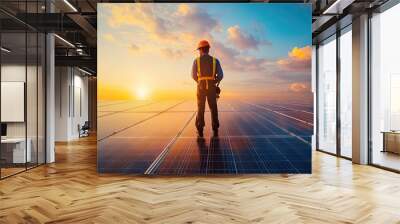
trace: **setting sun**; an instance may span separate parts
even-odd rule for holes
[[[148,98],[150,94],[149,89],[145,86],[140,86],[135,89],[135,97],[139,100],[144,100],[148,99]]]

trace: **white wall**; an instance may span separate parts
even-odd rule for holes
[[[55,141],[68,141],[68,135],[70,127],[68,122],[69,112],[69,94],[68,96],[69,91],[70,79],[69,68],[65,67],[56,67],[55,70]]]
[[[55,141],[69,141],[79,138],[78,125],[83,125],[88,119],[88,78],[81,72],[75,68],[69,67],[56,67],[56,80],[55,87],[56,85],[55,100],[55,122],[56,124]]]
[[[77,76],[75,72],[73,85],[74,87],[73,97],[74,99],[74,108],[72,108],[72,112],[73,118],[71,121],[72,130],[71,134],[76,138],[79,134],[77,126],[79,125],[77,124],[83,125],[85,121],[88,121],[88,78],[86,77],[81,76],[82,72],[81,74],[80,72]]]

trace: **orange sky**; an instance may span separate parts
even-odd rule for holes
[[[220,60],[225,76],[221,85],[224,97],[261,98],[277,99],[282,98],[310,98],[311,56],[311,46],[293,46],[283,55],[277,58],[266,55],[264,51],[273,47],[274,43],[244,28],[244,26],[235,22],[224,24],[216,17],[194,4],[133,4],[99,4],[98,26],[98,100],[142,99],[195,98],[196,84],[190,77],[192,62],[198,56],[195,47],[199,39],[206,38],[211,42],[211,54]],[[214,24],[205,31],[201,23]]]

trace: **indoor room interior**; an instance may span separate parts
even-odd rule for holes
[[[307,124],[292,122],[289,128],[304,128],[314,136],[304,141],[312,146],[312,167],[303,167],[312,174],[297,174],[286,169],[284,174],[208,176],[160,177],[111,173],[99,173],[97,159],[103,155],[97,153],[97,144],[107,144],[104,138],[115,135],[130,122],[142,124],[141,132],[146,132],[145,124],[161,132],[165,131],[164,126],[151,116],[160,112],[152,110],[151,102],[143,101],[138,105],[123,101],[110,103],[98,101],[97,80],[97,24],[97,5],[104,3],[133,3],[139,1],[95,0],[1,0],[0,5],[0,91],[1,110],[0,179],[0,223],[249,223],[400,223],[400,193],[400,65],[398,60],[400,33],[396,27],[400,19],[400,3],[396,0],[296,0],[290,1],[270,0],[264,4],[289,3],[306,3],[312,6],[312,92],[314,99],[314,108],[296,108],[291,111],[300,111]],[[176,116],[175,134],[184,126],[187,117]],[[192,115],[195,111],[188,111],[193,102],[180,104],[177,109]],[[234,125],[227,116],[224,121],[230,124],[221,130],[221,140]],[[229,106],[229,102],[221,106],[227,114],[238,108]],[[109,122],[111,128],[98,130],[98,122]],[[138,113],[134,120],[123,119],[126,112]],[[150,174],[169,173],[161,168],[152,170]],[[281,108],[275,111],[286,113],[289,109]],[[121,162],[125,156],[117,155]],[[107,166],[113,161],[104,161]],[[184,132],[183,137],[190,136]]]

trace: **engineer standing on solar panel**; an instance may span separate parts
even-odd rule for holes
[[[197,83],[197,109],[196,126],[198,133],[198,137],[203,137],[203,131],[205,124],[204,118],[205,106],[206,98],[211,112],[212,122],[212,127],[214,136],[218,136],[219,120],[218,121],[217,92],[218,86],[220,82],[223,78],[223,71],[220,64],[219,60],[209,55],[210,43],[206,40],[201,40],[198,44],[197,48],[200,56],[194,60],[192,68],[192,77]]]

